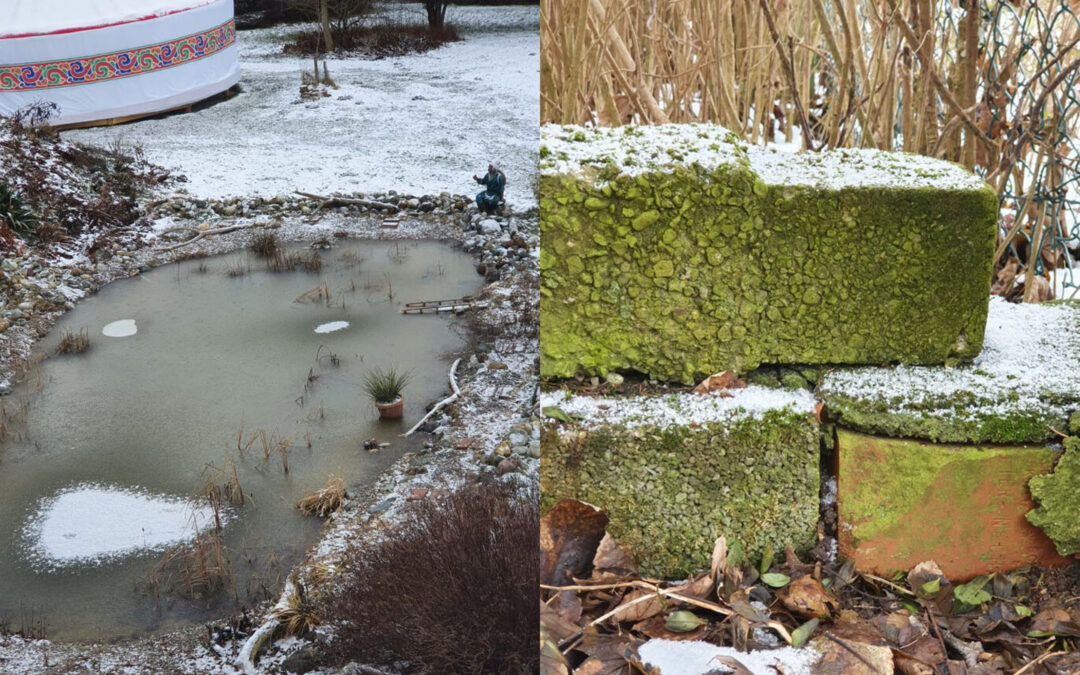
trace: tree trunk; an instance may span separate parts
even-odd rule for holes
[[[425,0],[425,7],[427,14],[429,26],[431,28],[440,29],[444,27],[446,10],[448,3],[442,0]]]
[[[329,0],[320,0],[320,22],[322,26],[324,41],[325,53],[331,53],[333,50],[333,41],[329,17],[328,4]]]

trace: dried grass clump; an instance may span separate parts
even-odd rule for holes
[[[210,599],[227,588],[232,582],[233,574],[227,551],[219,531],[198,532],[194,541],[181,543],[168,549],[146,576],[145,582],[157,598],[163,593],[192,600]]]
[[[60,341],[55,351],[56,354],[81,354],[87,351],[89,344],[88,332],[86,328],[82,328],[79,332],[73,332],[70,330],[66,330],[62,333]]]
[[[296,587],[297,591],[289,600],[286,606],[272,612],[272,617],[279,620],[287,636],[304,636],[316,627],[321,624],[321,618],[317,612],[316,606],[305,591],[303,585],[297,583]]]
[[[310,257],[302,259],[300,264],[306,272],[319,272],[322,268],[322,260],[318,253],[313,253]]]
[[[536,492],[521,494],[502,484],[471,485],[441,500],[418,502],[402,523],[376,544],[348,552],[340,584],[324,601],[323,616],[338,621],[334,653],[342,661],[383,662],[406,658],[418,673],[516,673],[537,671],[539,620],[536,603],[538,568],[536,541],[539,524],[539,501]]]
[[[269,271],[274,272],[282,272],[293,271],[301,264],[303,259],[301,255],[296,253],[288,253],[282,250],[278,250],[267,258],[267,266]]]
[[[264,232],[255,236],[251,244],[252,251],[261,258],[273,258],[281,249],[281,244],[280,240],[276,234],[272,232]]]
[[[297,505],[302,515],[307,516],[315,515],[324,518],[341,508],[345,497],[345,485],[341,478],[331,475],[324,487],[300,500]]]

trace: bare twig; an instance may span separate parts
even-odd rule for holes
[[[460,396],[460,391],[456,379],[456,370],[461,360],[459,357],[454,362],[451,367],[449,375],[449,379],[453,393],[452,395],[444,399],[437,404],[413,427],[403,434],[402,437],[407,437],[413,433],[430,417],[444,406],[456,400]]]

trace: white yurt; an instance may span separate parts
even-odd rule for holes
[[[0,115],[9,115],[32,104],[53,102],[59,109],[48,122],[58,126],[116,122],[180,108],[225,91],[239,80],[239,72],[232,0],[5,0],[0,25]]]

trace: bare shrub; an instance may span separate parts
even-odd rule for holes
[[[85,327],[76,333],[70,330],[65,330],[62,334],[61,339],[55,351],[56,354],[82,354],[88,349],[89,343],[88,332]]]
[[[532,672],[538,668],[537,638],[539,630],[536,589],[538,562],[536,547],[539,518],[538,495],[534,492],[519,493],[502,484],[471,485],[440,500],[418,503],[401,524],[375,545],[348,552],[342,584],[326,599],[323,616],[340,621],[335,653],[342,660],[390,661],[406,657],[420,673],[509,673]]]

